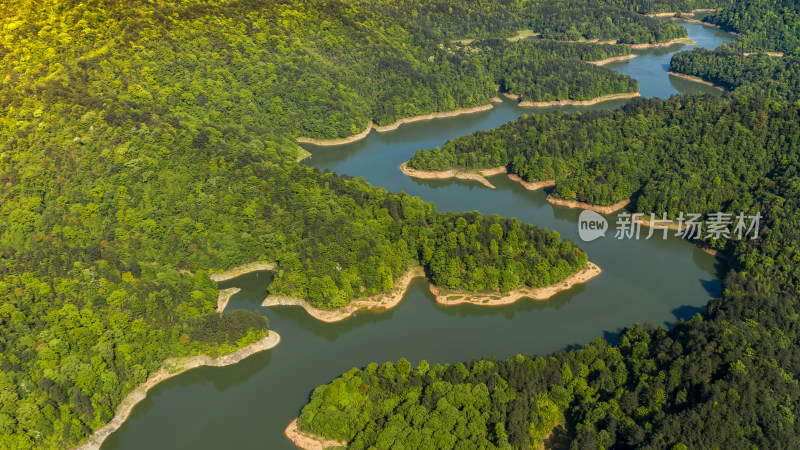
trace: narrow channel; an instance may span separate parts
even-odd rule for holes
[[[243,290],[232,298],[228,308],[260,309],[270,319],[270,327],[281,334],[281,343],[275,348],[225,368],[197,368],[160,384],[134,409],[128,421],[104,442],[103,449],[169,448],[174,449],[263,448],[295,448],[283,435],[284,428],[299,412],[315,386],[326,383],[351,368],[404,357],[411,361],[458,362],[488,355],[505,358],[518,353],[541,354],[581,345],[601,336],[613,342],[619,330],[636,322],[668,325],[702,311],[709,299],[718,295],[724,267],[718,260],[681,239],[616,240],[612,233],[591,243],[580,242],[577,233],[577,211],[548,204],[542,191],[530,192],[501,175],[491,178],[497,189],[489,189],[476,182],[456,180],[412,180],[397,169],[418,149],[438,147],[448,139],[491,128],[523,115],[557,110],[570,111],[620,107],[624,100],[582,108],[521,108],[507,101],[486,112],[404,125],[394,132],[372,133],[363,141],[335,147],[308,147],[313,156],[304,162],[311,166],[359,177],[391,191],[403,191],[435,203],[438,210],[472,211],[516,217],[525,222],[555,230],[583,247],[604,272],[596,279],[544,301],[524,300],[508,306],[491,308],[468,305],[442,307],[436,304],[423,279],[415,279],[401,305],[385,313],[363,313],[339,323],[327,324],[312,319],[299,307],[260,308],[271,274],[267,272],[252,273],[221,284],[221,288],[236,286]],[[665,97],[676,93],[719,92],[708,86],[669,76],[666,72],[672,53],[692,46],[676,45],[671,47],[635,51],[638,57],[606,66],[639,80],[641,95]],[[735,37],[710,26],[683,23],[699,47],[713,48]],[[616,215],[606,217],[613,226]]]

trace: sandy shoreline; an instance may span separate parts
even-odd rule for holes
[[[732,263],[730,259],[726,254],[721,251],[717,249],[712,248],[698,242],[694,241],[693,242],[698,248],[704,252],[713,256],[725,262],[730,266],[732,266]]]
[[[645,44],[626,44],[632,49],[642,49],[651,48],[666,47],[677,44],[684,44],[688,45],[695,44],[695,41],[688,37],[683,37],[681,38],[677,38],[670,41],[665,42],[661,43]]]
[[[576,273],[558,282],[548,286],[536,288],[521,287],[504,294],[497,292],[482,293],[478,292],[464,292],[446,291],[434,285],[428,281],[430,291],[435,295],[439,303],[445,305],[454,305],[462,303],[470,303],[485,306],[492,306],[510,304],[522,298],[529,298],[537,300],[545,300],[560,292],[567,290],[578,284],[584,283],[599,275],[602,271],[596,264],[588,262],[586,266]],[[425,277],[424,271],[418,265],[410,269],[397,279],[391,291],[364,298],[354,300],[344,307],[332,310],[322,310],[311,305],[303,299],[285,296],[270,296],[265,299],[261,306],[299,306],[304,308],[309,315],[318,320],[330,323],[341,321],[363,310],[385,311],[395,307],[402,301],[412,280],[418,277]],[[460,301],[448,301],[447,297],[456,295],[460,297]]]
[[[299,154],[296,159],[296,162],[300,163],[302,161],[312,156],[312,154],[303,148],[298,146],[299,150],[300,148]]]
[[[498,103],[499,98],[493,97],[488,104],[442,112],[438,112],[415,116],[400,119],[390,125],[379,126],[370,122],[365,130],[357,134],[345,138],[329,139],[318,139],[306,137],[297,137],[296,142],[304,144],[310,144],[318,146],[335,146],[354,142],[366,138],[373,129],[378,132],[385,132],[394,130],[404,124],[433,119],[453,117],[464,114],[468,114],[490,110],[494,107],[493,103]],[[299,160],[306,158],[304,157]]]
[[[429,289],[436,297],[436,301],[441,305],[450,306],[468,303],[480,306],[498,306],[511,304],[523,298],[529,298],[535,300],[546,300],[558,293],[570,289],[576,285],[585,283],[603,272],[595,263],[587,262],[586,266],[576,273],[554,284],[537,288],[524,287],[515,289],[507,293],[493,292],[480,292],[449,290],[445,290],[431,284]]]
[[[508,178],[513,181],[520,183],[525,189],[532,191],[555,186],[556,183],[554,179],[549,180],[537,181],[525,181],[520,177],[516,174],[508,173]]]
[[[353,315],[362,310],[376,310],[381,311],[393,308],[401,302],[412,280],[418,277],[424,277],[424,272],[418,264],[411,267],[396,280],[392,289],[388,292],[377,294],[369,297],[354,299],[348,305],[332,310],[325,310],[314,307],[305,300],[300,298],[274,295],[268,297],[263,301],[262,306],[302,306],[308,314],[317,319],[329,323],[341,321]]]
[[[720,25],[710,23],[701,21],[701,20],[689,18],[687,17],[683,17],[675,16],[677,17],[672,17],[671,20],[676,21],[691,23],[703,25],[707,26],[721,29]]]
[[[225,289],[219,291],[217,303],[217,312],[221,314],[223,312],[232,296],[241,291],[241,289],[237,287],[234,287]]]
[[[338,441],[324,438],[320,436],[307,432],[299,431],[297,423],[299,418],[296,418],[288,425],[284,432],[285,436],[292,441],[293,444],[300,448],[308,450],[323,450],[327,448],[333,448],[346,447],[347,443],[342,441]]]
[[[521,101],[517,106],[524,107],[538,107],[561,106],[588,106],[597,104],[602,102],[620,99],[625,99],[639,97],[642,95],[638,92],[632,93],[625,93],[611,94],[602,96],[587,100],[565,100],[541,102]]]
[[[639,55],[633,54],[627,54],[629,55],[624,55],[606,58],[601,60],[593,61],[586,61],[587,63],[597,65],[604,65],[612,62],[628,60],[634,58]]]
[[[401,125],[414,122],[439,118],[455,117],[464,114],[468,114],[490,110],[495,106],[491,102],[489,104],[443,112],[439,112],[415,116],[400,119],[391,124],[383,126],[374,126],[374,129],[379,132],[383,132],[395,130]]]
[[[674,16],[680,14],[687,16],[693,16],[699,12],[712,12],[716,10],[712,8],[706,8],[704,9],[696,9],[689,12],[665,12],[659,13],[647,14],[647,16],[652,17],[667,17]]]
[[[652,227],[653,225],[650,219],[651,215],[649,214],[643,214],[635,213],[635,221],[647,227]],[[682,231],[684,227],[680,226],[677,222],[671,221],[673,222],[669,222],[658,224],[657,226],[665,228],[669,230],[678,232]],[[663,220],[661,217],[656,216],[655,219],[656,222]]]
[[[671,71],[667,71],[669,75],[689,80],[695,82],[710,86],[721,91],[725,91],[726,89],[709,81],[703,79],[699,77],[693,76],[688,75]]]
[[[407,167],[406,163],[402,163],[400,167],[401,172],[411,177],[423,179],[442,179],[455,178],[465,180],[472,180],[477,181],[492,189],[497,188],[490,181],[484,178],[500,174],[506,173],[509,179],[520,184],[526,189],[532,191],[555,186],[555,180],[529,181],[525,181],[517,175],[508,172],[506,166],[500,166],[493,168],[485,169],[481,169],[476,172],[471,172],[460,169],[450,169],[443,171],[424,171]]]
[[[465,180],[472,180],[477,181],[489,188],[495,189],[495,186],[484,177],[491,176],[506,172],[505,166],[501,166],[493,168],[480,170],[477,172],[470,172],[459,169],[451,169],[444,171],[425,171],[414,169],[407,167],[406,163],[402,163],[400,167],[401,172],[410,177],[422,179],[442,179],[455,178]]]
[[[327,139],[324,140],[306,137],[296,137],[296,142],[304,144],[310,144],[320,146],[331,146],[340,145],[357,141],[366,138],[373,128],[373,123],[370,121],[367,125],[366,129],[359,133],[345,138]]]
[[[747,52],[743,53],[743,56],[747,56],[763,54],[768,56],[775,57],[783,57],[785,53],[779,52],[772,52],[765,51],[761,52]]]
[[[270,262],[254,262],[241,265],[227,270],[223,272],[208,275],[211,280],[218,282],[229,280],[248,273],[256,271],[273,271],[277,269],[277,264]]]
[[[270,330],[266,336],[260,340],[228,354],[213,358],[208,355],[189,356],[169,359],[163,362],[160,369],[150,375],[149,379],[138,386],[126,396],[117,408],[114,418],[104,426],[94,431],[85,443],[74,448],[77,450],[95,450],[100,448],[105,439],[120,427],[129,416],[135,405],[145,398],[148,391],[161,382],[194,368],[204,366],[220,367],[235,364],[256,353],[273,348],[280,342],[280,336],[275,332]]]
[[[612,205],[604,206],[593,205],[573,200],[567,200],[556,198],[548,194],[546,200],[553,205],[563,206],[571,208],[577,208],[589,210],[597,212],[601,214],[610,214],[623,208],[630,203],[630,199],[625,199]]]

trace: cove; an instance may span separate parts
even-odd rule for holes
[[[626,101],[607,102],[589,107],[521,108],[507,100],[486,112],[404,125],[392,132],[370,134],[362,141],[334,147],[306,146],[313,156],[304,162],[313,167],[364,178],[369,182],[393,191],[404,191],[435,203],[438,210],[473,211],[517,217],[522,221],[555,230],[580,245],[603,270],[603,275],[545,301],[522,300],[512,305],[488,308],[470,305],[443,307],[436,304],[425,280],[415,279],[400,306],[383,313],[365,312],[336,324],[319,323],[298,307],[260,308],[271,274],[267,272],[254,272],[220,284],[220,288],[239,287],[243,290],[232,298],[227,309],[243,308],[262,311],[282,338],[280,345],[229,367],[195,369],[157,385],[134,409],[128,421],[105,441],[103,449],[169,448],[174,449],[261,448],[294,448],[282,432],[304,404],[315,386],[326,383],[351,368],[404,357],[415,364],[421,359],[442,363],[464,361],[483,356],[508,357],[518,353],[543,354],[584,344],[602,336],[613,342],[619,329],[635,323],[669,324],[700,312],[709,299],[718,295],[724,267],[718,260],[680,239],[615,240],[612,231],[605,237],[586,244],[578,239],[577,228],[578,211],[548,204],[542,191],[531,192],[500,174],[489,179],[498,189],[489,189],[473,181],[411,179],[397,169],[417,150],[442,145],[447,139],[491,128],[523,115],[552,111],[577,111],[618,107]],[[719,93],[708,86],[669,76],[666,72],[672,53],[692,46],[675,46],[634,51],[638,57],[605,66],[637,78],[644,97],[696,92]],[[732,40],[734,36],[700,24],[682,23],[699,46],[711,48]],[[606,216],[612,228],[617,214]]]

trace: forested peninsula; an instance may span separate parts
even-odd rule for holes
[[[297,138],[336,139],[358,134],[371,123],[382,127],[404,118],[487,105],[502,82],[533,98],[585,98],[605,92],[633,90],[632,80],[586,62],[626,52],[618,47],[592,44],[482,43],[480,48],[460,45],[455,41],[506,38],[526,29],[552,40],[614,40],[624,44],[653,44],[686,36],[681,26],[641,15],[673,5],[512,1],[459,3],[454,1],[327,1],[258,3],[221,0],[145,2],[44,0],[18,2],[2,11],[0,97],[2,107],[0,151],[0,448],[60,448],[77,445],[110,420],[123,398],[173,358],[231,353],[269,335],[266,317],[246,311],[217,312],[218,288],[211,274],[255,261],[266,261],[278,268],[270,293],[302,298],[318,307],[332,309],[361,297],[384,292],[415,261],[424,265],[429,277],[446,288],[500,292],[519,286],[542,286],[580,271],[587,255],[554,233],[507,219],[471,214],[437,213],[432,205],[402,193],[392,194],[355,179],[301,167]],[[549,71],[538,82],[531,80],[536,70]]]
[[[405,359],[351,370],[329,384],[317,388],[297,421],[299,429],[342,441],[354,448],[404,446],[526,447],[533,446],[588,448],[632,447],[665,448],[779,448],[800,439],[800,427],[794,416],[800,405],[798,382],[800,350],[796,347],[800,273],[797,263],[800,184],[800,108],[797,89],[792,89],[798,68],[790,56],[797,53],[796,4],[777,1],[746,1],[720,7],[708,20],[742,33],[738,41],[718,51],[697,50],[673,56],[672,70],[689,73],[725,85],[733,92],[721,98],[699,95],[654,99],[635,99],[619,110],[524,117],[491,130],[452,140],[440,148],[418,152],[407,165],[417,170],[475,170],[502,165],[525,181],[555,179],[554,195],[604,205],[631,196],[630,210],[673,217],[679,212],[740,211],[765,217],[757,239],[711,239],[707,243],[725,252],[732,266],[723,282],[723,293],[690,321],[679,321],[673,328],[634,325],[622,333],[618,346],[598,340],[582,348],[538,357],[518,355],[502,362],[490,357],[454,364],[411,363]],[[785,52],[789,59],[744,53]]]

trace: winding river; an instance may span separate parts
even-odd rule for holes
[[[518,353],[543,354],[584,344],[601,336],[613,342],[620,329],[635,323],[669,324],[700,312],[709,299],[718,295],[724,266],[712,256],[679,239],[617,240],[613,237],[614,215],[607,216],[613,230],[607,236],[585,244],[577,236],[578,211],[548,204],[542,191],[530,192],[500,174],[490,179],[497,189],[492,190],[473,181],[408,179],[397,167],[419,149],[436,147],[455,137],[497,126],[522,115],[557,110],[571,111],[619,107],[625,100],[585,107],[521,108],[508,100],[485,112],[403,125],[394,132],[372,133],[359,142],[333,147],[307,147],[313,156],[304,162],[311,166],[364,178],[391,191],[403,191],[435,203],[439,210],[472,211],[518,217],[522,221],[553,229],[582,246],[604,271],[601,276],[545,301],[522,300],[512,305],[491,308],[468,305],[442,307],[436,304],[423,279],[415,279],[401,305],[385,313],[363,313],[339,323],[329,324],[314,320],[298,306],[260,308],[270,276],[269,272],[252,273],[221,284],[221,288],[236,286],[243,290],[232,298],[228,307],[261,310],[282,338],[279,346],[228,367],[195,369],[159,384],[135,407],[128,421],[105,441],[103,449],[142,449],[295,448],[282,433],[289,422],[296,417],[315,386],[326,383],[353,367],[405,357],[411,361],[454,362],[490,355],[505,358]],[[665,97],[677,93],[703,92],[718,93],[714,88],[667,75],[670,57],[676,51],[692,47],[679,44],[671,47],[635,51],[638,57],[605,66],[638,79],[641,95]],[[700,24],[682,23],[699,46],[711,48],[734,39],[732,35]]]

